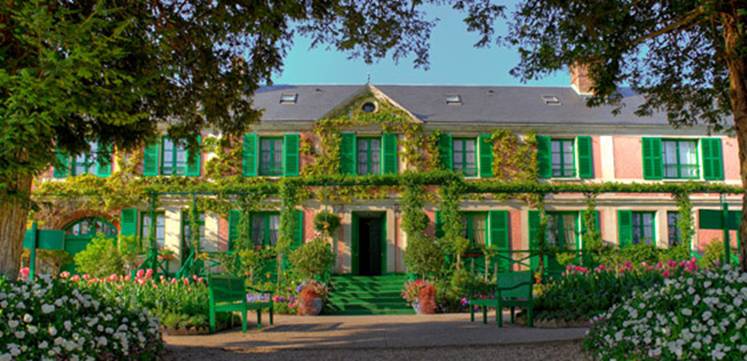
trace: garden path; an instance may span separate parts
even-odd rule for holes
[[[317,317],[277,316],[275,326],[266,326],[261,330],[253,329],[244,335],[237,329],[207,336],[164,336],[168,348],[167,359],[237,360],[242,358],[231,358],[228,354],[258,357],[263,355],[269,359],[285,359],[282,355],[306,358],[312,356],[316,359],[343,359],[341,354],[350,353],[358,356],[346,360],[375,359],[454,359],[445,357],[451,353],[467,356],[475,352],[482,352],[494,358],[498,354],[513,351],[526,356],[537,354],[538,358],[504,358],[508,360],[546,360],[549,355],[552,360],[581,360],[579,342],[586,332],[586,328],[544,329],[508,325],[499,329],[490,317],[488,326],[478,322],[470,323],[468,314],[441,314],[436,315],[374,316],[323,316]],[[481,359],[469,357],[465,359]]]

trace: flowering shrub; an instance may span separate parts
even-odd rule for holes
[[[591,270],[581,266],[567,265],[565,274],[559,278],[537,287],[537,294],[535,300],[535,319],[561,319],[567,321],[587,320],[606,311],[615,304],[620,302],[630,296],[635,290],[644,290],[660,284],[667,278],[685,272],[692,272],[698,269],[694,259],[689,261],[675,262],[676,261],[660,262],[652,266],[644,263],[634,266],[632,262],[627,262],[617,269],[610,269],[603,265]]]
[[[663,281],[663,286],[638,291],[631,297],[616,305],[596,319],[584,343],[585,348],[593,354],[596,359],[607,360],[743,360],[747,352],[747,276],[729,265],[721,269],[713,271],[681,272]]]
[[[33,282],[23,281],[10,282],[0,277],[0,360],[146,360],[155,360],[163,347],[158,320],[147,311],[138,307],[132,307],[96,293],[94,289],[81,289],[69,280],[55,280],[42,276]]]
[[[403,298],[409,303],[407,304],[412,304],[419,300],[420,291],[429,284],[426,280],[418,279],[414,281],[409,281],[405,283],[404,288],[401,294]]]

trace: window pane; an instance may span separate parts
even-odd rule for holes
[[[551,214],[547,213],[546,216],[547,221],[545,234],[546,236],[546,241],[548,245],[556,246],[560,246],[560,236],[559,238],[560,233],[558,228],[559,224],[558,220],[555,214]]]
[[[359,139],[357,147],[358,147],[358,174],[366,174],[369,172],[368,165],[368,142],[364,139]]]
[[[677,141],[662,141],[663,157],[664,173],[664,177],[671,178],[675,178],[679,177],[678,170],[679,167],[677,161]]]
[[[681,237],[679,228],[677,225],[679,218],[679,212],[669,212],[667,214],[669,245],[671,246],[675,246],[681,243]]]
[[[264,217],[260,215],[252,215],[251,237],[255,246],[263,245],[264,225]]]
[[[270,215],[270,244],[274,246],[277,242],[279,229],[279,215]]]
[[[370,172],[373,174],[377,174],[381,171],[379,170],[380,166],[380,139],[371,139],[370,142],[371,161],[370,168]]]
[[[698,172],[697,149],[696,142],[690,141],[683,141],[679,143],[679,153],[681,168],[681,176],[684,177],[693,178],[698,176]]]
[[[460,171],[464,169],[464,161],[463,163],[464,155],[464,144],[462,140],[453,140],[453,170]]]
[[[486,221],[486,216],[483,214],[474,214],[473,217],[473,239],[472,241],[476,244],[481,245],[485,245]]]
[[[276,139],[274,143],[274,149],[273,170],[272,174],[276,175],[280,175],[282,172],[282,140]]]
[[[170,139],[166,138],[163,141],[163,150],[162,169],[161,173],[169,175],[174,173],[174,160],[173,162],[174,154],[174,144]]]
[[[574,166],[574,155],[573,142],[568,140],[563,142],[563,177],[570,177],[574,176],[575,171]]]
[[[573,214],[564,214],[563,217],[563,229],[564,247],[568,249],[576,249],[576,216]]]

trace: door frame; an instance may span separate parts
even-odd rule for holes
[[[360,243],[359,241],[360,233],[359,219],[361,218],[360,213],[367,214],[362,218],[368,218],[368,214],[374,213],[378,215],[377,217],[381,223],[380,251],[381,275],[388,274],[387,265],[387,215],[386,211],[355,211],[351,213],[351,274],[360,275],[359,261],[360,253]]]

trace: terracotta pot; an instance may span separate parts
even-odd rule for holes
[[[312,297],[307,299],[306,299],[299,303],[298,312],[299,315],[316,316],[320,314],[322,310],[323,306],[323,301],[321,297]]]

